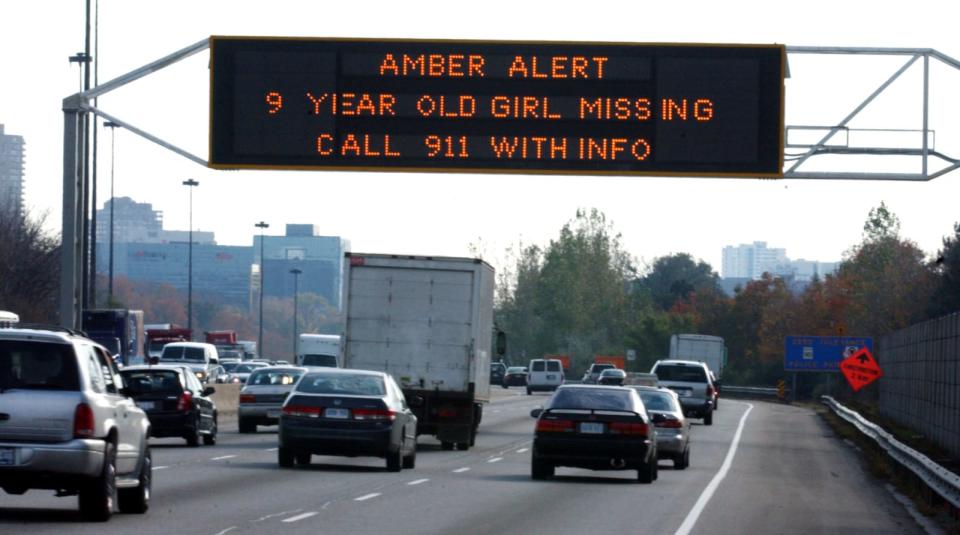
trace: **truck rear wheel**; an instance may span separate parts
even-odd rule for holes
[[[456,449],[460,451],[465,451],[469,449],[470,445],[470,443],[456,443]]]
[[[449,441],[441,441],[441,449],[445,451],[449,451],[453,450],[454,446],[454,443]]]

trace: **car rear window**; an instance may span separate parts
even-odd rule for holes
[[[538,361],[531,361],[531,371],[536,372],[541,372],[545,371],[545,361],[540,360]]]
[[[182,392],[182,387],[178,373],[168,370],[125,370],[121,372],[126,386],[134,396],[153,393],[162,394],[170,394]]]
[[[76,391],[80,389],[80,382],[76,359],[71,345],[30,341],[0,340],[0,390],[13,389],[57,390]]]
[[[383,379],[376,375],[341,373],[334,374],[328,373],[308,373],[300,382],[297,387],[298,392],[321,394],[384,396],[386,391]]]
[[[507,373],[510,374],[523,373],[525,368],[521,367],[511,367],[507,369]]]
[[[331,355],[310,354],[302,356],[302,365],[307,366],[337,367],[337,357]]]
[[[694,366],[671,364],[656,366],[655,373],[660,381],[691,382],[699,382],[703,383],[707,382],[706,375],[702,367]]]
[[[253,373],[247,381],[246,385],[275,385],[279,386],[286,385],[293,385],[300,377],[303,372],[290,370],[261,370]]]
[[[627,390],[604,388],[560,388],[554,395],[548,408],[553,410],[564,409],[624,410],[629,411],[634,410],[631,392]]]
[[[165,346],[160,360],[174,360],[179,361],[181,360],[195,362],[203,362],[205,358],[204,348],[200,347],[178,346]]]
[[[640,391],[639,394],[647,410],[655,411],[678,412],[674,399],[670,394],[662,392],[644,391]]]
[[[547,361],[546,363],[547,367],[547,371],[556,372],[560,372],[561,370],[561,363],[558,361]]]

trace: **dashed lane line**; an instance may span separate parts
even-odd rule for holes
[[[291,517],[282,520],[282,522],[287,523],[291,523],[295,522],[314,516],[319,513],[315,511],[310,511],[312,512],[307,512]]]
[[[487,459],[487,463],[495,463],[500,461],[504,459],[501,457],[495,457],[488,460]]]
[[[237,457],[237,455],[233,454],[229,455],[227,455],[211,458],[211,461],[216,461],[229,459]]]
[[[452,471],[454,473],[461,473],[469,471],[471,469],[468,467],[461,467],[463,468],[459,468]]]
[[[412,486],[421,484],[429,481],[429,479],[427,478],[422,478],[424,479],[419,479],[412,481],[408,482],[407,485]]]
[[[354,497],[354,501],[365,501],[379,496],[383,493],[371,493],[355,498]]]

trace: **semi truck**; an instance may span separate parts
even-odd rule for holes
[[[474,443],[484,404],[490,400],[489,372],[492,356],[494,269],[480,259],[345,253],[343,269],[343,297],[345,324],[341,350],[343,367],[387,372],[396,379],[418,421],[417,435],[435,435],[444,450],[468,450]],[[496,344],[499,355],[505,347],[505,337],[498,335]]]
[[[340,335],[318,334],[304,333],[299,335],[298,353],[296,357],[297,364],[304,366],[338,367],[341,361],[340,357],[341,339]]]
[[[237,334],[234,330],[216,330],[212,331],[204,331],[205,342],[216,346],[219,358],[223,358],[244,360],[246,352],[244,346],[238,343]]]
[[[723,337],[697,334],[675,334],[671,336],[669,355],[670,359],[678,359],[698,361],[703,361],[714,374],[719,381],[722,376],[722,372],[727,360],[727,350]]]
[[[187,342],[191,341],[192,331],[176,324],[168,323],[160,324],[148,324],[145,326],[146,334],[146,348],[147,356],[151,358],[159,358],[162,353],[163,348],[166,344],[176,342]]]
[[[124,366],[145,361],[144,355],[145,351],[143,310],[113,309],[89,309],[83,311],[81,323],[83,331],[93,340],[107,348],[113,356],[117,363]]]

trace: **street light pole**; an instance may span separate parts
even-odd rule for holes
[[[105,121],[103,126],[111,129],[111,150],[110,173],[110,203],[109,226],[109,255],[108,278],[108,306],[113,307],[113,289],[114,267],[114,219],[115,203],[114,182],[115,160],[115,128],[121,125],[110,121]]]
[[[260,229],[260,247],[259,270],[259,327],[257,353],[259,358],[263,356],[263,314],[264,290],[264,230],[270,226],[262,220],[254,225]]]
[[[192,196],[193,188],[199,185],[198,181],[191,179],[182,182],[182,184],[189,187],[190,194],[189,197],[189,227],[188,260],[188,313],[187,328],[192,331],[192,248],[193,242],[192,233],[193,229],[192,220]]]
[[[289,271],[294,275],[294,311],[293,334],[293,361],[295,364],[297,359],[298,327],[298,282],[299,276],[302,272],[299,268],[294,268]]]

